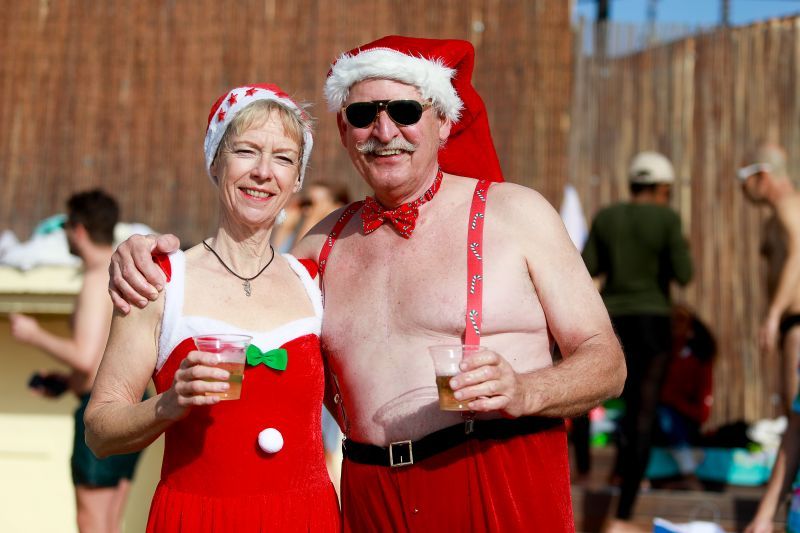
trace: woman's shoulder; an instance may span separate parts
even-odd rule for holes
[[[184,255],[186,261],[192,261],[196,260],[204,255],[206,250],[204,245],[202,241],[201,242],[189,248],[184,251],[180,251],[176,252]]]
[[[301,257],[296,257],[289,253],[282,254],[282,256],[298,274],[302,271],[307,272],[312,279],[316,277],[318,272],[318,267],[317,262],[313,259]]]
[[[214,259],[210,255],[203,241],[180,253],[184,256],[178,261],[182,260],[187,270],[192,270],[207,264],[208,259]]]

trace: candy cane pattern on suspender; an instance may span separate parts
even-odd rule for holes
[[[484,224],[487,192],[491,182],[482,179],[476,185],[471,205],[468,230],[467,251],[467,302],[466,325],[464,343],[468,345],[479,345],[482,316],[483,256],[483,230]]]
[[[319,255],[318,262],[318,270],[320,278],[320,286],[322,294],[323,304],[325,299],[324,284],[324,273],[326,269],[328,258],[336,241],[344,228],[355,213],[357,213],[364,203],[362,200],[349,204],[342,213],[337,221],[334,225],[324,243]]]

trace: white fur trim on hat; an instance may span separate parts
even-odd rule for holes
[[[460,117],[460,112],[463,108],[463,103],[453,86],[451,81],[457,71],[446,66],[441,58],[432,59],[410,56],[389,48],[376,48],[363,51],[353,55],[343,53],[331,67],[331,72],[325,83],[324,92],[330,110],[336,112],[341,109],[353,84],[366,79],[389,79],[412,85],[419,89],[423,98],[432,100],[436,108],[452,121],[457,122]]]
[[[269,100],[274,101],[293,111],[299,118],[304,119],[304,111],[293,101],[265,88],[244,86],[236,88],[227,93],[224,99],[209,122],[204,143],[204,149],[207,173],[214,184],[218,185],[217,181],[210,170],[220,142],[228,126],[235,116],[246,106],[256,101],[263,100]],[[298,188],[302,186],[305,173],[313,146],[313,137],[310,127],[305,127],[303,133],[303,154],[300,168]],[[232,104],[230,98],[234,96]]]

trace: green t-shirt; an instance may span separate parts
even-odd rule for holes
[[[669,207],[646,203],[619,203],[601,210],[594,219],[587,242],[582,253],[584,261],[592,277],[605,274],[606,278],[601,293],[610,315],[617,316],[640,314],[670,314],[669,284],[672,279],[685,286],[692,277],[692,264],[686,240],[683,235],[679,216]]]

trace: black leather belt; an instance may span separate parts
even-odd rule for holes
[[[528,417],[513,419],[469,420],[462,424],[447,427],[429,434],[415,442],[410,440],[393,442],[387,448],[345,439],[342,446],[344,457],[358,463],[394,467],[410,465],[449,449],[469,440],[506,439],[514,436],[531,434],[550,429],[563,425],[563,418]]]

